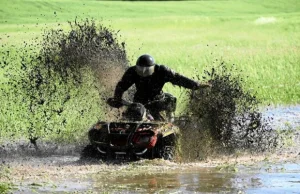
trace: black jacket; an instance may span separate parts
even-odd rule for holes
[[[169,82],[175,85],[190,89],[195,89],[198,87],[198,83],[194,81],[175,72],[169,68],[163,65],[155,65],[155,69],[154,73],[150,76],[146,77],[142,77],[137,74],[135,70],[135,66],[130,67],[124,74],[122,78],[118,83],[115,90],[115,98],[122,98],[123,93],[130,87],[135,84],[137,90],[134,96],[134,102],[146,103],[152,100],[157,96],[163,93],[162,89],[165,83]]]

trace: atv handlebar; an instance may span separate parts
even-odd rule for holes
[[[129,106],[134,103],[123,99],[112,98],[108,98],[107,103],[110,106],[114,108],[121,108],[123,106]],[[158,102],[161,100],[153,100],[155,101],[151,101],[143,105],[145,106],[145,107],[150,105],[156,102]]]

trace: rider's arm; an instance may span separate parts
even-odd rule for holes
[[[201,85],[197,82],[184,76],[179,74],[167,67],[162,65],[161,67],[165,75],[166,81],[167,82],[171,82],[172,84],[180,86],[185,88],[192,89],[198,89],[200,86]]]
[[[121,99],[123,95],[123,94],[129,87],[133,85],[134,81],[134,75],[135,71],[133,67],[130,67],[124,74],[120,81],[117,83],[114,95],[114,99],[115,98]]]

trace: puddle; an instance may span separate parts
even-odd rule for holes
[[[293,106],[286,106],[270,107],[262,111],[265,118],[273,118],[271,121],[271,125],[276,129],[282,129],[286,127],[286,125],[288,125],[294,128],[295,127],[300,127],[300,105],[295,105]]]
[[[162,166],[160,171],[154,166],[153,171],[148,167],[143,171],[140,169],[135,172],[133,167],[130,172],[121,170],[111,171],[111,167],[108,166],[95,173],[89,174],[80,178],[70,177],[62,181],[55,182],[41,183],[23,182],[16,193],[32,192],[43,193],[88,192],[95,193],[298,193],[300,189],[300,165],[296,163],[282,163],[274,164],[267,162],[261,162],[254,165],[244,165],[226,168],[212,167],[184,167],[182,169],[178,163],[175,169],[167,170]]]
[[[108,191],[113,192],[143,193],[172,192],[190,193],[199,192],[213,192],[228,191],[233,192],[237,189],[232,185],[232,181],[235,177],[235,174],[227,173],[218,173],[215,169],[207,168],[201,169],[196,169],[179,172],[166,173],[162,173],[150,175],[139,175],[126,177],[122,177],[122,176],[112,180],[110,180],[108,184],[102,181],[100,177],[95,176],[94,181],[96,186],[95,189],[102,189],[105,184]]]
[[[253,172],[250,176],[251,183],[246,190],[247,193],[299,193],[300,189],[300,165],[293,163],[288,163],[284,164],[279,164],[275,165],[269,164],[264,164],[260,169],[259,173]],[[249,174],[248,169],[241,174],[244,175]]]
[[[101,191],[101,189],[105,188],[110,192],[145,193],[156,193],[161,192],[174,193],[172,192],[181,193],[193,193],[197,192],[204,193],[239,193],[237,192],[246,193],[285,193],[283,192],[296,193],[300,191],[300,165],[294,164],[285,164],[283,165],[272,165],[271,169],[267,169],[264,167],[258,170],[250,168],[245,168],[240,172],[221,172],[215,168],[209,168],[193,169],[168,173],[164,173],[149,175],[140,175],[125,177],[121,176],[111,180],[104,181],[100,176],[98,179],[96,174],[93,179],[95,191]]]
[[[21,185],[18,190],[14,191],[13,193],[17,194],[28,193],[60,193],[79,192],[84,192],[88,190],[89,190],[91,183],[89,182],[83,182],[76,180],[78,181],[67,181],[59,183],[59,185],[56,184],[58,183],[45,183],[41,184],[35,183],[22,183],[22,187]]]

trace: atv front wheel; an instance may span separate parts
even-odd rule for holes
[[[174,160],[176,152],[176,136],[173,134],[166,137],[162,137],[161,142],[161,143],[158,148],[158,154],[159,158],[161,158],[165,160]]]
[[[162,151],[161,156],[164,160],[173,160],[175,156],[175,147],[173,146],[164,146],[161,151]]]

